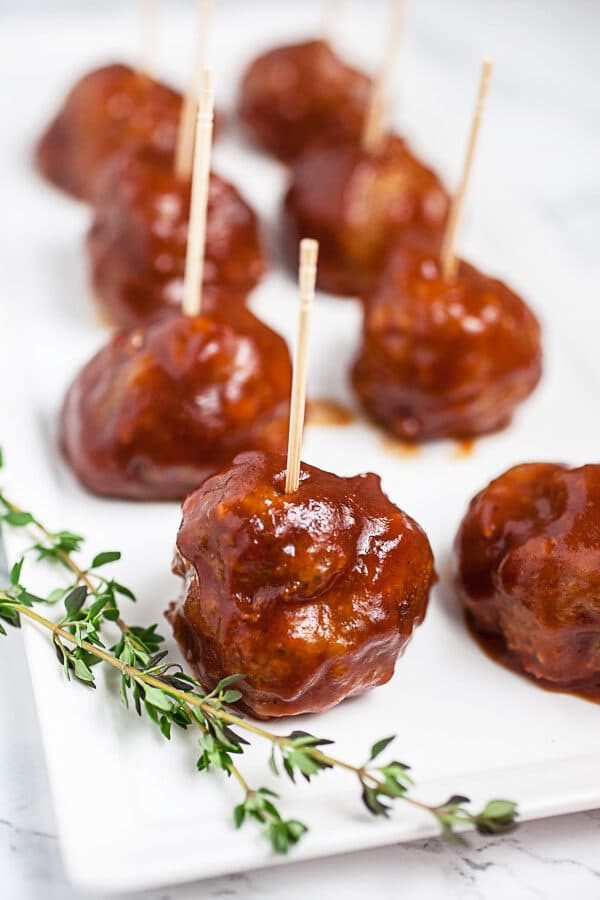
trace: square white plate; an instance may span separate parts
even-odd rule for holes
[[[369,469],[380,473],[389,496],[423,525],[432,542],[442,580],[433,593],[429,611],[390,684],[319,717],[307,717],[292,724],[336,740],[336,753],[360,763],[374,739],[397,732],[397,756],[413,764],[419,797],[441,801],[452,792],[467,792],[476,805],[494,795],[517,799],[523,819],[600,806],[598,707],[573,697],[547,693],[490,662],[468,637],[448,583],[448,559],[454,533],[471,495],[508,466],[525,460],[590,461],[597,452],[600,429],[597,413],[598,375],[593,341],[599,325],[597,299],[536,220],[497,181],[483,137],[462,245],[471,259],[521,290],[544,322],[544,381],[507,431],[479,441],[472,456],[459,458],[452,443],[440,443],[404,460],[388,453],[377,431],[360,418],[348,428],[307,428],[304,459],[343,475]],[[4,84],[18,71],[18,84],[7,100],[3,123],[6,154],[1,176],[5,218],[3,283],[10,334],[1,354],[3,443],[8,461],[4,481],[13,497],[57,528],[69,527],[89,537],[88,552],[116,547],[124,552],[114,574],[139,594],[130,621],[159,621],[168,633],[162,613],[179,588],[169,566],[180,512],[176,504],[134,504],[96,499],[83,492],[58,455],[56,419],[64,389],[77,370],[107,338],[88,298],[82,244],[89,211],[46,187],[29,170],[30,144],[73,79],[99,61],[130,57],[135,43],[134,27],[120,14],[87,19],[5,23],[2,59]],[[110,677],[94,694],[65,682],[45,636],[27,627],[26,644],[54,796],[64,861],[75,884],[97,890],[136,889],[284,862],[273,855],[255,827],[234,831],[230,809],[239,799],[235,783],[196,772],[194,736],[177,734],[169,744],[118,704]],[[306,820],[311,830],[290,858],[303,859],[435,834],[435,824],[400,804],[390,821],[374,821],[360,806],[357,784],[341,773],[323,773],[309,786],[277,781],[266,769],[268,746],[256,744],[242,761],[249,782],[278,789],[285,814]],[[256,4],[220,8],[211,41],[221,104],[231,101],[242,64],[263,47],[310,29],[310,11],[264,2],[265,16],[256,16]],[[404,64],[402,129],[446,175],[460,160],[471,98],[466,96],[464,121],[446,122],[441,83],[416,56]],[[353,404],[346,375],[358,338],[360,311],[357,303],[320,296],[314,312],[309,393]],[[231,131],[215,149],[215,168],[234,179],[272,229],[285,176],[283,168],[253,151]],[[256,312],[287,337],[293,334],[297,311],[294,283],[275,267],[251,301]],[[193,37],[181,14],[172,14],[165,23],[163,54],[183,78]],[[360,29],[361,46],[346,49],[374,60],[381,34],[374,22]],[[84,812],[90,793],[94,799],[94,814]],[[292,729],[289,721],[272,726],[283,732]]]

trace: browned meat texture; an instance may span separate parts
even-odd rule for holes
[[[121,326],[137,325],[146,321],[159,310],[180,306],[182,298],[190,204],[190,181],[176,179],[173,172],[173,155],[146,146],[127,149],[114,156],[99,181],[93,224],[88,236],[88,248],[94,294],[109,318]],[[261,246],[259,225],[256,215],[232,184],[211,172],[209,187],[206,244],[203,276],[204,284],[217,286],[219,297],[228,292],[242,300],[266,272],[266,261]]]
[[[515,407],[533,391],[541,375],[540,329],[537,320],[525,303],[503,283],[487,277],[468,264],[461,261],[457,278],[450,284],[442,278],[438,259],[420,251],[406,250],[394,254],[377,290],[366,302],[362,344],[352,374],[354,389],[370,416],[392,434],[406,441],[421,441],[445,437],[469,437],[503,428],[509,424]]]
[[[178,92],[124,65],[113,64],[89,72],[73,86],[60,109],[41,138],[36,149],[36,162],[41,173],[55,185],[78,198],[90,201],[94,197],[97,178],[107,160],[124,146],[135,143],[147,144],[166,151],[174,149],[182,99]]]
[[[239,455],[232,466],[206,480],[184,503],[182,524],[178,536],[175,569],[184,579],[181,597],[168,613],[176,637],[190,665],[208,688],[225,676],[242,672],[246,677],[241,686],[244,707],[258,717],[273,717],[321,711],[388,681],[414,629],[423,620],[434,575],[431,547],[422,529],[383,494],[378,476],[371,474],[345,478],[303,464],[299,489],[291,495],[285,495],[285,458],[278,454],[256,452]]]
[[[255,60],[246,71],[241,84],[239,102],[239,115],[256,141],[268,151],[284,161],[291,161],[308,145],[317,140],[335,143],[342,141],[358,141],[361,133],[369,98],[371,80],[360,72],[344,64],[325,41],[314,40],[303,43],[280,47],[266,53]]]
[[[242,307],[223,316],[203,314],[194,318],[170,313],[144,327],[117,334],[82,370],[68,390],[62,412],[62,443],[65,455],[79,480],[94,493],[144,500],[180,499],[197,486],[205,476],[225,466],[241,450],[257,448],[281,451],[286,447],[291,368],[286,342]]]
[[[374,290],[391,247],[400,244],[415,244],[431,249],[438,249],[447,216],[449,203],[448,195],[435,174],[415,157],[401,138],[390,135],[379,152],[370,155],[357,146],[314,146],[299,158],[292,170],[291,181],[284,203],[283,230],[286,251],[292,263],[296,265],[299,238],[309,236],[320,241],[318,287],[335,294],[363,296]]]
[[[500,639],[499,659],[548,685],[600,697],[600,464],[571,469],[557,464],[535,463],[516,466],[497,478],[472,500],[454,543],[458,593],[476,632]]]

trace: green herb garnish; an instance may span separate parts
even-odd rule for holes
[[[229,709],[242,696],[235,686],[244,678],[243,674],[226,677],[209,693],[177,664],[169,662],[156,626],[130,626],[124,621],[120,607],[121,599],[136,600],[131,590],[98,570],[120,559],[120,552],[111,550],[96,554],[88,567],[81,567],[73,556],[81,551],[85,538],[68,530],[52,532],[32,514],[19,508],[0,491],[0,521],[13,528],[33,532],[35,542],[22,554],[10,571],[9,584],[0,589],[0,634],[6,635],[5,625],[19,627],[23,616],[49,631],[58,660],[68,681],[73,679],[90,688],[96,688],[95,666],[103,663],[120,671],[120,700],[126,708],[132,705],[140,717],[145,714],[160,730],[165,739],[171,739],[172,728],[195,731],[200,749],[197,765],[199,772],[220,769],[237,780],[244,796],[232,813],[237,828],[252,819],[261,825],[275,853],[285,853],[302,838],[308,827],[296,819],[285,819],[277,805],[278,795],[267,787],[250,787],[233,759],[242,756],[248,743],[239,731],[263,740],[270,744],[269,769],[275,776],[284,772],[293,782],[298,775],[308,781],[325,769],[342,768],[358,780],[363,803],[371,815],[388,817],[393,804],[401,800],[434,816],[444,837],[462,841],[459,831],[470,825],[483,834],[496,834],[514,827],[517,811],[515,802],[492,799],[478,815],[467,809],[468,798],[456,794],[440,805],[429,805],[414,798],[409,766],[396,760],[380,766],[376,761],[395,737],[387,737],[373,744],[367,761],[359,767],[335,757],[323,749],[334,742],[297,730],[283,737]],[[70,576],[45,597],[36,596],[23,584],[24,561],[30,558],[58,565]],[[62,614],[55,623],[38,612],[37,607],[62,605]]]

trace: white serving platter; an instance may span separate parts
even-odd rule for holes
[[[520,409],[511,429],[478,442],[472,455],[461,457],[449,441],[402,459],[384,450],[381,435],[361,418],[347,428],[307,428],[304,459],[340,474],[377,471],[389,496],[424,525],[434,548],[441,583],[434,590],[428,614],[388,685],[321,716],[295,720],[294,725],[335,740],[338,755],[360,763],[375,739],[397,732],[397,755],[413,765],[418,795],[429,802],[465,791],[477,805],[494,795],[517,799],[524,819],[600,806],[598,707],[577,698],[545,692],[488,660],[468,637],[448,582],[450,547],[460,519],[472,494],[508,466],[526,460],[591,461],[599,450],[600,426],[597,414],[599,379],[593,340],[600,323],[592,291],[540,225],[500,182],[484,137],[462,244],[471,259],[522,290],[544,324],[545,376],[534,396]],[[2,189],[7,226],[3,242],[5,332],[0,363],[2,382],[2,441],[8,465],[2,479],[14,499],[45,517],[52,527],[76,529],[89,538],[88,552],[111,548],[124,551],[114,574],[139,594],[130,621],[159,621],[179,587],[169,567],[180,512],[176,504],[133,504],[92,498],[79,487],[57,453],[57,414],[65,387],[78,369],[108,337],[88,298],[82,242],[89,211],[45,186],[29,169],[31,143],[71,81],[97,62],[130,57],[136,33],[122,13],[45,19],[35,28],[17,17],[5,24],[1,60],[5,85],[18,70],[19,78],[4,110]],[[389,821],[372,820],[359,804],[358,785],[343,773],[324,773],[309,786],[292,786],[266,772],[267,746],[256,744],[243,760],[249,782],[278,789],[285,813],[308,822],[311,832],[288,858],[275,857],[255,827],[234,831],[230,809],[239,800],[235,783],[196,772],[194,737],[177,734],[169,744],[118,704],[110,677],[94,694],[65,682],[44,635],[26,627],[25,638],[66,868],[75,885],[97,891],[133,890],[434,835],[435,823],[400,804]],[[230,103],[242,64],[261,48],[309,31],[316,8],[266,2],[221,6],[211,41],[221,104]],[[463,121],[446,121],[442,81],[416,53],[405,60],[402,125],[417,147],[447,175],[459,161],[472,97],[466,97]],[[361,326],[359,304],[322,295],[314,310],[309,393],[353,405],[346,378]],[[276,211],[286,175],[282,167],[247,147],[232,130],[217,146],[214,167],[235,180],[263,217],[273,248]],[[275,265],[252,299],[254,311],[289,338],[297,318],[294,283]],[[181,8],[165,21],[162,58],[181,80],[191,51],[192,31]],[[346,46],[349,53],[375,59],[383,18],[360,27],[361,47]],[[292,728],[288,720],[272,727],[284,733]],[[94,814],[84,812],[91,792]]]

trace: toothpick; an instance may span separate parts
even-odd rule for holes
[[[306,400],[306,390],[310,315],[315,291],[316,271],[319,245],[317,241],[310,239],[303,239],[300,243],[299,283],[300,305],[297,336],[294,357],[289,429],[285,492],[292,493],[296,491],[299,485],[301,456]]]
[[[205,48],[213,6],[213,0],[199,0],[193,72],[182,105],[178,130],[175,154],[174,169],[176,178],[180,180],[190,179],[192,170],[194,149],[194,140],[197,108],[200,96],[202,76],[204,66]]]
[[[323,40],[331,44],[336,33],[339,29],[339,22],[342,17],[345,5],[345,0],[322,0],[321,21],[321,36]]]
[[[184,282],[183,313],[189,316],[199,315],[201,309],[208,198],[213,122],[213,74],[211,68],[205,67],[203,71],[201,98],[197,119],[191,190],[191,198]]]
[[[478,96],[474,111],[466,153],[460,182],[452,202],[441,250],[441,263],[442,275],[445,280],[452,281],[456,276],[458,268],[458,261],[455,255],[455,244],[458,230],[464,206],[465,197],[473,162],[481,121],[495,60],[487,58],[483,60]]]
[[[366,114],[362,137],[362,146],[366,153],[374,153],[380,148],[386,133],[386,111],[389,89],[389,84],[393,69],[393,65],[403,32],[406,9],[406,0],[392,0],[391,20],[382,61],[372,86]]]
[[[158,26],[158,0],[139,0],[139,38],[140,44],[138,74],[147,77],[151,77],[154,70],[154,65],[156,57]]]

